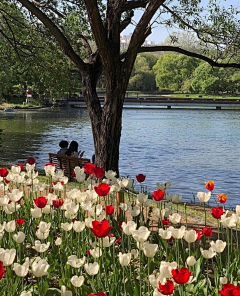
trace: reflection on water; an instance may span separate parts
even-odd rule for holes
[[[216,195],[223,192],[229,195],[228,206],[232,206],[238,203],[239,187],[239,173],[240,161],[237,150],[240,145],[240,132],[239,128],[240,118],[240,111],[214,110],[181,110],[173,109],[169,110],[163,109],[153,110],[135,109],[133,110],[124,110],[122,136],[120,150],[120,171],[122,176],[130,175],[132,177],[140,173],[146,174],[146,184],[149,190],[154,190],[157,182],[173,181],[172,188],[168,191],[182,194],[185,200],[190,200],[199,191],[205,191],[204,182],[211,179],[215,181],[215,190]],[[31,111],[16,111],[13,117],[9,118],[4,113],[0,113],[0,129],[4,130],[0,136],[2,140],[1,155],[1,161],[14,163],[25,162],[28,157],[35,157],[39,168],[49,161],[47,153],[58,151],[58,143],[62,139],[79,141],[80,150],[85,150],[86,156],[90,158],[94,151],[90,123],[85,109],[70,109]]]

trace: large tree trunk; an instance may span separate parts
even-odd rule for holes
[[[123,104],[127,87],[126,78],[121,75],[121,70],[117,71],[115,66],[112,74],[113,74],[106,84],[106,94],[102,108],[96,92],[96,80],[93,79],[93,73],[85,74],[82,80],[83,94],[87,107],[91,123],[95,152],[95,165],[101,167],[107,170],[114,170],[119,176],[119,153],[122,124],[122,118]]]

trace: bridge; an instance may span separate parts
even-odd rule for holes
[[[126,97],[124,104],[124,108],[134,109],[135,108],[149,109],[164,108],[170,109],[173,108],[197,109],[200,108],[215,109],[219,110],[224,109],[240,109],[240,100],[238,99],[223,98],[219,99],[215,99],[207,98],[209,99],[201,98],[182,98],[160,97],[138,97],[140,98]],[[75,107],[86,108],[86,104],[81,96],[80,98],[68,99],[68,105]],[[104,101],[104,97],[99,97],[102,105]]]

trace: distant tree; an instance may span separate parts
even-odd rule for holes
[[[199,60],[187,56],[171,53],[173,54],[165,54],[160,56],[156,64],[153,68],[155,72],[156,76],[156,82],[157,86],[160,90],[164,90],[179,91],[183,90],[184,84],[186,80],[190,79],[194,70],[199,64]]]
[[[209,64],[202,62],[195,70],[193,74],[192,85],[193,90],[196,92],[208,93],[213,92],[217,93],[230,92],[232,93],[237,91],[238,89],[240,75],[240,71],[237,69],[230,69],[212,68]]]
[[[152,70],[153,66],[156,62],[157,58],[157,56],[152,54],[139,54],[136,59],[131,76],[129,82],[128,88],[133,90],[146,91],[151,91],[156,90],[156,86],[155,77],[154,71]]]

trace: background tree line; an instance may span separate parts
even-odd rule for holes
[[[46,36],[47,32],[43,31],[44,36],[37,31],[28,31],[20,26],[15,33],[21,39],[25,41],[29,39],[29,46],[36,42],[38,45],[31,54],[20,57],[14,49],[4,38],[0,38],[0,59],[1,63],[0,72],[0,96],[7,98],[14,96],[20,97],[25,95],[25,91],[29,86],[35,93],[37,99],[43,100],[47,98],[55,99],[64,97],[64,94],[79,93],[80,75],[74,68],[74,66],[60,50],[53,50],[51,43],[46,41]],[[171,53],[157,52],[155,53],[142,53],[138,55],[133,68],[129,83],[128,90],[141,91],[145,92],[162,91],[192,93],[238,93],[240,90],[240,69],[218,68],[213,68],[207,63],[203,61],[177,53]],[[199,53],[204,53],[204,49],[194,35],[189,33],[181,33],[177,32],[167,38],[163,44],[180,46],[187,50]],[[98,86],[99,90],[104,88],[104,77],[99,78]],[[69,21],[69,26],[74,26],[76,20],[73,19]],[[16,16],[24,22],[20,14]]]

